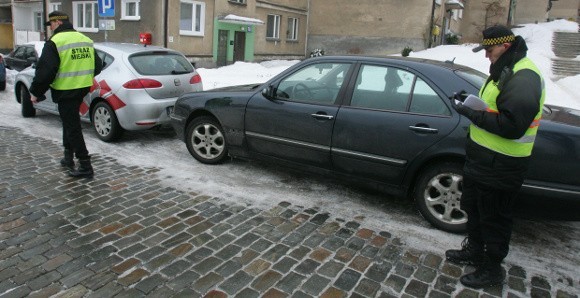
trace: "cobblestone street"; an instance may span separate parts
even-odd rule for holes
[[[528,268],[503,263],[507,275],[504,285],[482,290],[465,289],[459,282],[459,277],[474,268],[453,265],[438,255],[407,245],[403,235],[369,229],[353,218],[335,219],[325,210],[301,207],[282,201],[269,210],[231,203],[206,193],[200,194],[164,186],[156,168],[120,165],[112,156],[93,154],[94,178],[77,180],[68,177],[58,162],[63,152],[59,143],[27,135],[15,128],[0,127],[0,275],[0,297],[336,297],[579,297],[580,281],[578,276],[554,278],[530,273]]]

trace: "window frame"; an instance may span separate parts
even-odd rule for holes
[[[287,36],[287,40],[292,41],[298,41],[299,27],[299,18],[289,17],[288,20]]]
[[[269,40],[276,40],[276,41],[280,40],[280,31],[281,15],[273,14],[269,14],[268,13],[267,18],[266,39]],[[268,36],[268,31],[269,33],[270,29],[272,30],[273,36]],[[271,25],[270,21],[270,17],[273,17],[273,22]],[[272,24],[273,28],[271,28],[270,28]]]
[[[140,10],[140,0],[122,0],[121,3],[121,20],[130,21],[137,21],[141,19]],[[135,15],[128,15],[127,12],[128,12],[127,5],[131,3],[135,3]]]
[[[52,2],[49,4],[50,9],[49,12],[55,11],[57,10],[61,10],[62,6],[62,2]]]
[[[35,11],[33,12],[34,18],[34,25],[33,23],[34,29],[35,31],[42,32],[43,30],[43,16],[42,11]]]
[[[73,25],[76,30],[80,32],[86,32],[97,33],[99,30],[98,6],[97,1],[72,1],[73,11]],[[84,18],[87,5],[91,5],[93,10],[93,18],[91,27],[85,27],[85,23]],[[79,5],[82,6],[83,25],[80,24],[80,20]]]
[[[205,2],[196,1],[192,0],[180,0],[180,17],[179,34],[189,36],[205,36],[205,14],[206,6]],[[182,4],[190,4],[192,7],[191,16],[191,22],[192,26],[191,30],[185,30],[181,28],[181,10]],[[196,31],[194,27],[195,27],[197,18],[197,9],[198,5],[200,10],[199,13],[199,31]]]

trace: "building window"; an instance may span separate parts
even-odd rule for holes
[[[246,2],[246,0],[227,0],[230,2],[242,4],[245,4]]]
[[[43,25],[42,16],[42,12],[38,11],[36,12],[34,12],[34,30],[39,32],[43,31],[43,28],[42,23]]]
[[[299,19],[295,18],[288,18],[288,22],[287,37],[288,40],[292,40],[293,41],[298,40],[298,27]]]
[[[140,0],[122,0],[121,7],[121,20],[140,20]]]
[[[268,38],[275,39],[279,39],[280,23],[280,15],[268,15],[267,18],[267,32],[266,37]]]
[[[61,10],[62,6],[61,2],[51,2],[50,5],[49,9],[50,8],[49,12],[55,11],[57,10]]]
[[[98,32],[98,8],[97,1],[82,1],[84,2],[77,1],[73,1],[73,25],[78,31],[85,32]]]
[[[205,3],[196,1],[185,0],[181,0],[180,13],[180,34],[184,35],[199,36],[204,36],[205,9]]]

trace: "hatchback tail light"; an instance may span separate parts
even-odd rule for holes
[[[201,76],[198,74],[197,74],[190,79],[190,84],[194,84],[201,83],[202,81]]]
[[[158,81],[151,79],[134,79],[123,84],[123,87],[127,89],[139,89],[154,88],[158,88],[162,87],[162,84]]]

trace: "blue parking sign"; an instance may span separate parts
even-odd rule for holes
[[[114,1],[115,0],[98,0],[98,15],[101,17],[115,17]]]

